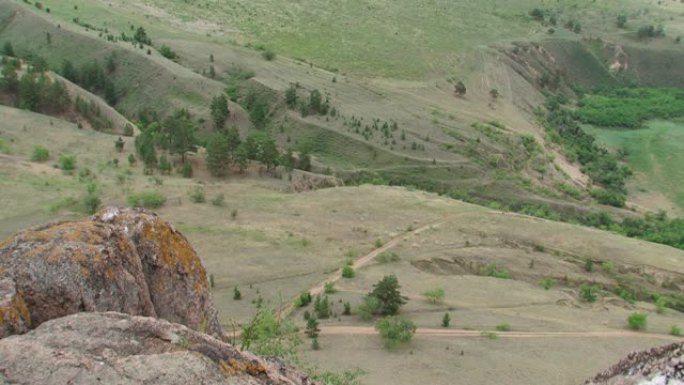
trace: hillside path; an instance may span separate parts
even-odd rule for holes
[[[429,229],[437,227],[441,224],[429,224],[421,227],[409,232],[399,234],[387,242],[382,246],[373,250],[367,254],[357,259],[352,265],[353,269],[357,270],[371,263],[377,256],[399,244],[404,238],[411,236],[415,236]],[[342,278],[342,268],[338,269],[320,283],[312,287],[308,290],[312,297],[324,293],[325,285],[328,283],[334,283]],[[280,318],[288,317],[291,312],[295,310],[294,305],[294,298],[293,301],[283,305],[278,309],[277,313]]]
[[[516,331],[504,332],[499,332],[493,331],[498,338],[548,338],[553,337],[560,338],[564,337],[569,338],[623,338],[627,337],[638,338],[651,338],[669,340],[673,341],[682,340],[671,336],[623,330],[625,331],[594,331],[562,332],[541,331],[539,332],[520,332]],[[459,329],[450,329],[444,328],[440,329],[422,328],[417,328],[415,335],[423,336],[448,337],[477,337],[488,338],[482,335],[482,331]],[[321,335],[375,335],[379,333],[373,327],[367,326],[321,326]]]

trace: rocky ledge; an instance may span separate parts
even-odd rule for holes
[[[0,339],[0,384],[115,384],[119,385],[150,384],[182,385],[193,384],[242,384],[303,385],[312,384],[308,377],[276,361],[269,361],[247,353],[238,351],[230,345],[184,326],[159,319],[109,312],[105,313],[78,313],[46,322],[27,334]]]
[[[23,231],[0,243],[0,384],[241,384],[308,385],[312,383],[307,376],[275,360],[267,360],[239,350],[225,342],[209,290],[206,272],[199,258],[184,236],[154,214],[143,210],[109,208],[81,221],[54,223]]]
[[[223,334],[212,301],[205,270],[200,259],[185,237],[153,213],[141,210],[108,208],[87,219],[79,221],[54,223],[20,232],[0,243],[0,338],[26,332],[49,320],[80,312],[115,311],[129,314],[162,318],[222,338]]]
[[[631,353],[615,365],[585,383],[589,385],[684,385],[684,343],[676,343],[652,349]]]

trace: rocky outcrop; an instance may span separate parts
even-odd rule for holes
[[[656,385],[660,384],[667,385],[684,385],[684,344],[677,343],[657,348],[632,353],[612,367],[597,375],[585,384],[596,385]]]
[[[184,326],[153,318],[109,312],[105,313],[80,313],[46,322],[30,333],[0,339],[0,385],[4,380],[9,383],[30,384],[114,384],[122,385],[149,384],[185,385],[190,384],[282,384],[299,385],[312,384],[308,377],[276,361],[269,361],[237,350],[231,346],[205,334],[194,331]]]
[[[20,232],[0,244],[0,338],[25,332],[49,320],[80,312],[115,311],[135,315],[158,317],[222,338],[221,328],[212,302],[205,270],[199,258],[184,236],[154,214],[141,210],[108,208],[83,221],[55,223]]]

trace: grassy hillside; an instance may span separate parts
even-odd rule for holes
[[[532,9],[539,8],[556,17],[560,36],[565,34],[561,26],[569,20],[580,21],[587,33],[615,33],[614,23],[618,14],[624,13],[630,15],[630,27],[649,19],[661,23],[678,5],[668,4],[649,8],[649,15],[643,14],[643,2],[634,0],[626,1],[611,0],[599,2],[584,0],[577,0],[548,4],[535,0],[518,0],[512,1],[488,0],[476,2],[466,1],[409,1],[370,3],[355,0],[342,2],[309,0],[295,3],[276,0],[206,2],[202,1],[154,0],[139,2],[165,10],[156,14],[184,15],[180,19],[189,25],[201,21],[208,21],[224,27],[211,33],[235,31],[230,37],[257,46],[263,46],[293,58],[301,58],[314,63],[320,67],[371,76],[419,78],[427,74],[461,74],[469,70],[463,55],[476,47],[506,40],[522,39],[546,32],[547,28],[535,21],[529,14]]]
[[[460,378],[472,384],[487,384],[495,381],[517,384],[557,382],[577,383],[630,350],[675,340],[667,334],[672,326],[684,323],[681,313],[668,309],[661,312],[651,303],[653,294],[677,294],[684,283],[684,255],[682,251],[593,229],[493,210],[424,192],[395,187],[363,186],[325,189],[298,194],[288,193],[288,179],[259,178],[255,169],[229,183],[198,174],[191,180],[175,174],[146,176],[141,164],[129,165],[126,159],[133,149],[129,140],[121,153],[114,148],[115,136],[86,130],[37,114],[0,107],[0,116],[9,125],[0,132],[3,145],[0,160],[1,202],[0,237],[50,218],[80,216],[88,184],[94,183],[103,204],[125,205],[130,194],[154,190],[164,195],[167,203],[156,210],[189,238],[200,254],[213,280],[214,297],[227,333],[254,316],[254,303],[261,298],[268,307],[288,304],[303,291],[318,286],[349,260],[360,260],[376,251],[397,254],[397,261],[369,258],[355,268],[354,278],[341,278],[335,283],[336,293],[329,294],[335,316],[321,322],[320,351],[309,350],[307,337],[299,349],[307,361],[335,371],[357,367],[368,373],[361,378],[364,384],[380,384],[393,372],[400,384],[409,384],[418,378],[430,378],[432,383],[447,384],[453,380],[456,361]],[[416,323],[419,328],[411,344],[388,353],[369,322],[358,319],[357,308],[366,292],[385,274],[395,274],[409,300],[400,314]],[[635,311],[648,313],[647,333],[626,332],[626,316]],[[76,169],[70,174],[53,167],[61,154],[76,155]],[[579,287],[583,284],[597,285],[597,302],[583,302]],[[49,148],[51,158],[44,163],[30,161],[35,144]],[[423,293],[434,288],[443,288],[446,296],[436,303],[427,302]],[[303,330],[302,308],[295,311],[292,320]],[[444,312],[452,315],[450,328],[439,327]],[[351,303],[352,316],[342,315],[344,302]],[[193,198],[198,190],[204,194],[205,203]],[[233,300],[235,287],[242,293],[242,300]],[[497,325],[508,324],[510,331],[496,331]],[[553,283],[548,290],[539,284],[546,279]],[[520,350],[533,351],[536,355],[519,355]],[[501,279],[494,277],[489,266],[494,266]],[[221,203],[210,203],[223,195]]]

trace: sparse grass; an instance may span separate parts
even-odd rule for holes
[[[498,338],[498,336],[495,332],[491,331],[481,331],[480,336],[492,340],[494,340]]]

